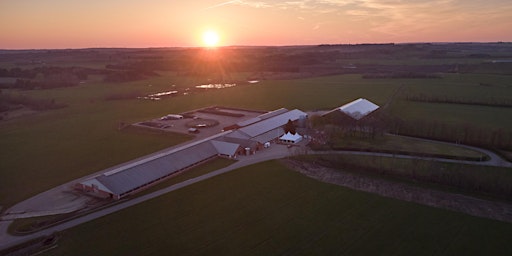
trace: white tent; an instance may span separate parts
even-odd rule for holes
[[[300,142],[302,140],[302,136],[299,134],[298,133],[292,134],[289,132],[280,137],[279,140],[286,143],[292,143],[294,144]]]

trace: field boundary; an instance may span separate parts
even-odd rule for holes
[[[484,157],[474,157],[460,156],[440,154],[424,153],[399,150],[394,150],[361,148],[345,147],[333,147],[332,150],[315,150],[315,152],[336,151],[349,151],[356,152],[377,153],[381,153],[395,155],[411,156],[413,157],[428,158],[445,159],[467,161],[484,162],[491,159],[489,155],[483,153]]]
[[[505,203],[494,201],[486,200],[474,197],[431,189],[418,187],[400,182],[392,181],[370,177],[365,175],[351,173],[346,171],[329,168],[318,165],[297,160],[288,159],[284,159],[280,161],[291,169],[322,182],[338,185],[353,189],[409,202],[455,211],[474,216],[497,220],[512,223],[512,205]]]

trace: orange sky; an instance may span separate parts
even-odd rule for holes
[[[303,0],[281,1],[235,0],[231,1],[197,0],[181,1],[155,0],[0,0],[0,49],[118,47],[155,47],[202,46],[201,33],[209,28],[215,30],[221,35],[220,45],[280,45],[358,43],[411,42],[512,41],[512,2],[508,0],[362,0]]]

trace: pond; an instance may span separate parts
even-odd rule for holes
[[[155,100],[159,100],[163,97],[171,96],[176,94],[179,92],[177,91],[164,91],[166,92],[161,92],[148,95],[149,96],[137,97],[140,99]]]
[[[194,86],[199,89],[221,89],[228,88],[236,86],[236,84],[234,83],[231,84],[227,83],[223,84],[218,83],[214,84],[206,84]]]

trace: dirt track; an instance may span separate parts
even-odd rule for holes
[[[293,170],[297,171],[307,176],[323,182],[339,185],[353,189],[373,193],[383,196],[430,206],[440,208],[456,211],[471,215],[512,223],[512,205],[505,203],[485,200],[473,197],[452,193],[418,187],[398,182],[384,180],[328,168],[321,166],[290,159],[283,159],[282,162]]]

